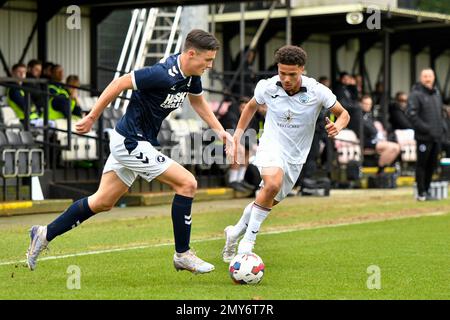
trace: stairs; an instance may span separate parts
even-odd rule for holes
[[[182,40],[179,24],[182,11],[182,6],[177,7],[142,9],[134,9],[128,31],[118,63],[114,79],[120,77],[122,73],[129,73],[130,71],[142,68],[146,65],[152,65],[162,60],[175,53],[180,52]],[[115,110],[121,107],[127,108],[128,100],[116,99],[114,106]],[[130,99],[132,90],[126,91],[126,98]]]

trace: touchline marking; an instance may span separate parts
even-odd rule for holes
[[[439,216],[448,214],[448,212],[440,211],[438,212],[434,212],[421,215],[407,216],[395,217],[386,219],[359,221],[316,226],[310,227],[303,227],[291,228],[269,231],[260,234],[260,236],[278,234],[298,231],[307,230],[311,230],[340,227],[353,225],[366,224],[371,223],[405,219],[412,218],[417,218],[433,216]],[[168,243],[164,243],[147,245],[125,247],[93,251],[83,252],[78,253],[54,256],[44,257],[37,260],[39,261],[54,260],[82,256],[92,255],[125,251],[132,250],[144,249],[161,247],[173,245],[173,241]],[[198,243],[219,240],[223,240],[223,236],[194,240],[190,243]],[[19,261],[14,261],[0,262],[0,266],[7,265],[26,263],[26,260],[21,260]]]

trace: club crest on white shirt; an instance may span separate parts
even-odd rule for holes
[[[308,103],[310,101],[310,97],[309,95],[305,93],[301,93],[299,96],[299,101],[304,104]]]

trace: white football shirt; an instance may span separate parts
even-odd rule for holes
[[[301,76],[301,91],[291,97],[283,89],[278,75],[268,79],[260,80],[255,89],[254,98],[258,104],[266,104],[268,108],[265,120],[264,131],[259,143],[258,150],[265,152],[277,153],[289,163],[297,164],[301,164],[305,163],[310,149],[314,134],[316,122],[322,108],[330,109],[336,104],[336,97],[329,88],[319,83],[315,79],[304,76]]]

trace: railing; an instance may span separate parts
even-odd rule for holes
[[[72,119],[70,111],[68,114],[66,130],[52,127],[49,122],[49,117],[48,104],[50,97],[54,97],[57,96],[46,91],[19,85],[18,82],[19,80],[15,78],[4,77],[0,79],[0,86],[8,88],[16,88],[24,91],[28,102],[25,107],[23,125],[25,131],[30,131],[30,116],[31,94],[33,93],[45,96],[45,103],[42,116],[43,116],[43,126],[37,126],[32,128],[35,130],[42,130],[43,141],[37,141],[35,142],[43,145],[46,162],[46,169],[50,169],[50,164],[48,160],[50,157],[50,147],[60,150],[71,150],[72,146],[71,142],[73,135],[80,136],[90,139],[94,139],[98,145],[97,151],[98,153],[98,160],[101,165],[103,165],[105,159],[103,151],[104,145],[106,141],[103,137],[103,119],[102,114],[99,119],[97,131],[97,137],[93,136],[79,134],[75,132],[72,132]],[[67,135],[67,144],[63,145],[56,143],[50,141],[50,132],[65,132]],[[85,91],[95,95],[99,95],[100,91],[82,87],[77,87],[60,83],[55,84],[68,88],[75,88],[81,91]],[[51,82],[46,79],[24,79],[20,82],[26,83],[43,84],[47,86]],[[52,156],[52,169],[56,169],[55,153],[53,151]],[[120,96],[119,98],[123,99],[125,98]]]

